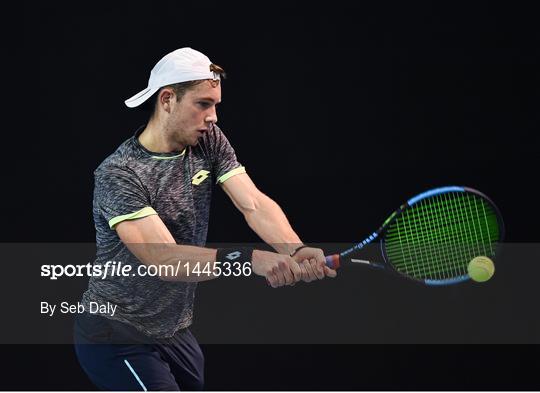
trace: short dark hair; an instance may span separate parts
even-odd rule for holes
[[[193,81],[189,81],[168,85],[161,88],[142,104],[138,107],[143,111],[150,112],[150,118],[152,118],[156,112],[157,106],[157,98],[162,89],[167,87],[172,88],[175,93],[177,97],[177,102],[181,100],[187,92],[195,86],[204,82],[206,80],[197,80]],[[224,70],[221,66],[214,64],[210,64],[210,70],[218,75],[225,80],[226,74]],[[216,87],[220,82],[219,80],[215,80],[207,79]]]

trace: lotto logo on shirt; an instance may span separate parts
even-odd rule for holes
[[[200,185],[205,179],[207,179],[210,172],[206,170],[201,170],[195,174],[192,179],[192,184],[196,185]]]

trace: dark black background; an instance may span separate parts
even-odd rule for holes
[[[227,70],[218,120],[256,184],[281,205],[296,230],[305,242],[353,242],[373,230],[392,209],[424,189],[449,184],[470,185],[494,198],[505,217],[508,242],[538,241],[536,205],[540,146],[538,101],[540,32],[536,10],[521,3],[472,2],[466,5],[430,3],[372,2],[357,5],[334,1],[317,5],[296,2],[229,4],[222,2],[186,2],[162,1],[149,3],[26,4],[3,12],[8,19],[4,62],[7,93],[3,98],[4,153],[3,177],[8,187],[3,190],[4,222],[1,239],[5,242],[92,242],[94,235],[91,211],[92,170],[145,120],[145,114],[125,108],[122,101],[146,87],[149,70],[164,54],[186,45],[204,52]],[[540,387],[536,379],[540,350],[537,346],[414,346],[352,345],[254,346],[208,345],[203,348],[207,358],[207,389],[520,389]],[[34,346],[4,345],[2,389],[93,389],[80,369],[70,346]],[[208,241],[257,241],[239,214],[220,191],[215,193]]]

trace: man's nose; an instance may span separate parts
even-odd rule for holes
[[[214,108],[209,115],[205,118],[205,122],[210,123],[217,123],[218,119],[217,114]]]

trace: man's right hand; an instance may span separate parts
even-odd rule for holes
[[[265,277],[270,285],[274,288],[286,285],[292,285],[302,279],[302,272],[299,266],[294,259],[287,255],[259,250],[254,250],[252,256],[252,269],[255,274]]]

